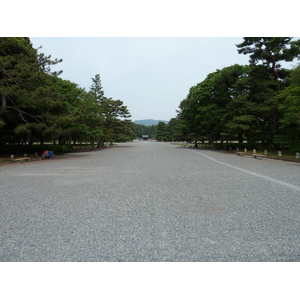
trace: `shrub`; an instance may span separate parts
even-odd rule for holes
[[[38,156],[42,154],[44,150],[51,150],[56,154],[62,154],[73,151],[73,146],[69,145],[35,145],[31,146],[23,145],[0,145],[0,153],[5,154],[25,153],[30,154],[38,153]]]

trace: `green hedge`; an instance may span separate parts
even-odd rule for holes
[[[0,145],[0,153],[5,154],[10,154],[12,155],[18,153],[24,153],[34,155],[32,154],[38,153],[38,155],[42,155],[43,151],[46,150],[52,150],[54,153],[54,155],[58,154],[62,154],[73,151],[73,146],[69,145],[42,145],[44,146],[38,145],[29,146],[21,145]]]

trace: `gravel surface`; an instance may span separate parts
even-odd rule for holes
[[[299,261],[300,229],[300,164],[267,159],[255,159],[218,151],[194,150],[164,143],[147,141],[119,144],[115,147],[99,151],[67,154],[64,158],[15,164],[0,167],[0,235],[0,261],[100,261],[132,261],[171,261],[201,262],[208,261]]]

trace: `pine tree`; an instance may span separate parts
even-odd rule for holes
[[[104,97],[104,93],[101,82],[100,75],[101,74],[96,74],[94,78],[92,78],[92,84],[90,88],[90,92],[93,94],[95,99],[100,102],[102,101]]]
[[[280,104],[276,95],[286,86],[286,79],[290,72],[282,67],[282,62],[288,62],[300,58],[300,40],[293,41],[293,38],[289,37],[245,37],[243,43],[237,44],[238,52],[246,55],[250,53],[250,65],[257,67],[253,69],[251,76],[253,82],[258,81],[257,87],[261,86],[259,93],[256,93],[256,97],[259,98],[260,106],[262,114],[261,117],[264,123],[264,140],[269,141],[269,144],[275,144],[272,142],[278,131],[279,125],[280,113],[278,108]]]
[[[116,136],[124,130],[129,128],[127,123],[121,120],[123,119],[126,120],[131,116],[126,106],[124,106],[122,100],[114,100],[110,98],[105,97],[101,82],[100,75],[96,74],[94,78],[92,78],[93,83],[90,88],[90,93],[94,98],[98,105],[98,110],[99,116],[101,116],[103,121],[102,122],[101,127],[103,134],[98,140],[97,147],[103,147],[105,142],[111,142],[116,140]],[[132,127],[130,127],[130,135],[132,135]]]
[[[47,105],[51,102],[51,90],[49,81],[50,71],[50,65],[58,63],[60,60],[51,61],[50,57],[47,57],[42,54],[37,55],[37,50],[33,48],[29,38],[10,37],[8,38],[0,38],[0,91],[1,99],[0,116],[2,119],[1,125],[3,126],[2,132],[6,135],[15,136],[22,136],[31,143],[36,135],[40,136],[45,129],[45,120],[42,113],[46,110]]]
[[[239,53],[245,55],[250,54],[250,59],[249,61],[251,65],[256,65],[260,61],[269,69],[275,80],[284,78],[288,75],[285,69],[282,68],[281,63],[283,61],[288,62],[292,61],[296,58],[300,59],[300,40],[292,41],[293,38],[289,37],[245,37],[243,42],[237,45]]]

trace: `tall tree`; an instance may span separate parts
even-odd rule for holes
[[[171,118],[168,124],[168,128],[170,135],[171,141],[182,141],[183,139],[183,134],[181,130],[181,122],[180,118],[176,117],[178,118]]]
[[[52,61],[50,57],[46,57],[42,54],[38,55],[37,50],[33,48],[29,38],[0,38],[0,92],[1,98],[0,117],[2,118],[1,125],[7,125],[4,132],[13,130],[15,128],[17,134],[26,135],[31,144],[33,141],[33,133],[40,132],[45,129],[44,119],[42,115],[47,105],[49,99],[51,99],[48,79],[49,79],[50,66],[59,62],[59,60]],[[22,123],[24,126],[20,126]]]
[[[282,68],[281,63],[283,61],[288,62],[300,57],[300,40],[293,41],[291,37],[245,37],[243,42],[237,45],[238,49],[238,53],[248,55],[246,54],[250,54],[250,64],[255,65],[260,61],[269,69],[274,78],[274,79],[285,78],[287,74],[286,70]]]
[[[102,86],[100,75],[101,74],[96,74],[94,78],[92,78],[92,84],[90,88],[90,92],[93,94],[95,99],[100,102],[103,101],[104,97],[104,92]]]
[[[209,74],[206,79],[190,89],[189,93],[186,99],[182,101],[180,107],[179,118],[181,119],[182,129],[187,135],[188,139],[194,140],[195,142],[201,140],[208,140],[210,141],[228,138],[224,124],[224,117],[228,111],[228,105],[235,97],[236,99],[238,93],[235,87],[236,81],[245,74],[243,67],[239,65],[235,65]]]
[[[280,130],[277,137],[277,140],[281,145],[296,151],[300,151],[300,66],[291,71],[291,76],[288,82],[289,86],[280,92],[277,97],[280,104],[279,109],[282,114],[280,120]]]
[[[94,78],[92,78],[92,84],[90,88],[90,93],[94,98],[97,102],[98,106],[98,111],[99,115],[103,118],[103,122],[101,126],[103,134],[98,140],[97,147],[103,147],[105,142],[111,142],[116,140],[118,134],[124,129],[129,129],[127,122],[122,122],[122,119],[126,120],[131,117],[129,111],[126,107],[121,100],[114,100],[110,98],[105,97],[101,82],[100,75],[96,74]],[[130,127],[131,133],[132,136],[132,127]]]
[[[250,59],[249,61],[252,66],[259,66],[259,62],[262,62],[263,67],[254,69],[257,73],[252,72],[253,74],[252,80],[256,80],[260,77],[261,82],[268,85],[268,93],[264,93],[263,104],[266,109],[263,116],[266,126],[265,130],[268,134],[267,140],[272,141],[278,132],[280,113],[278,109],[279,105],[278,101],[279,99],[275,96],[285,87],[286,78],[288,77],[289,71],[281,67],[282,62],[288,62],[300,58],[300,40],[294,40],[290,37],[245,37],[243,42],[237,45],[238,49],[238,52],[246,55],[250,53]]]
[[[168,129],[168,125],[164,122],[160,122],[156,125],[155,138],[158,141],[170,141],[171,139],[170,133]]]
[[[19,113],[22,118],[31,117],[37,120],[40,117],[30,113],[30,106],[35,106],[32,102],[36,100],[35,94],[34,93],[45,79],[44,74],[50,70],[50,66],[61,61],[62,60],[50,60],[50,56],[45,58],[44,54],[37,55],[37,50],[33,48],[29,38],[19,38],[0,38],[0,83],[1,105],[0,116],[2,115],[11,109]],[[29,107],[28,111],[22,110],[22,108],[26,108]]]

